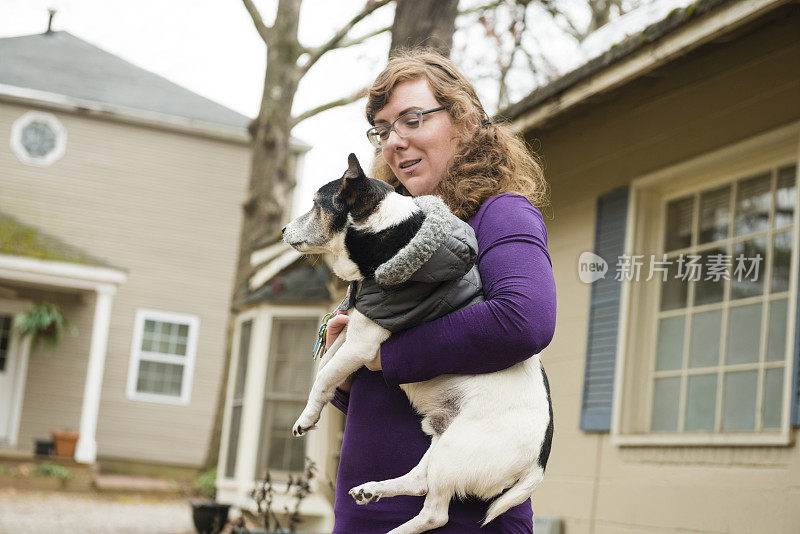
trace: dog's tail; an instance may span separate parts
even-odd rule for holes
[[[543,479],[544,473],[544,469],[537,463],[512,486],[491,503],[487,511],[486,517],[483,523],[483,527],[498,516],[512,507],[522,503],[532,495]]]

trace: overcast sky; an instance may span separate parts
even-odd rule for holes
[[[191,90],[251,117],[257,113],[263,85],[266,52],[240,0],[0,0],[0,37],[40,33],[46,30],[49,6],[58,9],[52,29],[68,31],[74,35]],[[354,151],[364,163],[371,160],[372,149],[363,133],[369,127],[363,116],[363,101],[325,112],[298,125],[292,134],[313,146],[307,157],[294,208],[295,214],[308,208],[312,192],[323,183],[340,176],[346,165],[346,155]],[[385,64],[390,37],[386,34],[374,38],[361,45],[327,54],[313,67],[302,81],[295,99],[295,114],[350,93],[369,84]],[[561,74],[576,67],[589,56],[599,53],[637,27],[661,18],[674,6],[687,4],[689,0],[659,0],[646,14],[627,17],[630,21],[605,30],[582,48],[558,31],[545,15],[534,20],[536,32],[530,35],[546,47],[548,60]],[[315,45],[325,41],[363,7],[364,0],[304,0],[299,33],[302,44]],[[466,27],[463,20],[454,42],[454,57],[461,62],[467,75],[473,79],[488,111],[495,111],[494,85],[490,79],[481,79],[496,45],[485,39],[479,27]],[[380,9],[354,28],[354,36],[391,23],[394,8],[391,4]],[[533,87],[534,81],[523,68],[512,79],[512,100],[522,97]],[[268,25],[274,18],[276,0],[255,0]],[[580,21],[582,0],[561,0]],[[473,4],[480,0],[462,0],[461,4]]]

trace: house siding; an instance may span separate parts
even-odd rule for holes
[[[245,195],[249,165],[249,150],[247,145],[55,112],[68,134],[66,154],[48,168],[22,165],[8,145],[12,122],[33,108],[0,102],[0,210],[128,271],[128,279],[114,296],[97,430],[98,456],[181,464],[196,466],[203,462],[213,419],[225,351],[225,330],[236,259],[241,218],[240,204]],[[127,400],[125,393],[135,315],[142,308],[199,316],[199,333],[190,404],[184,406]],[[20,449],[34,437],[47,436],[51,427],[78,426],[94,308],[94,296],[82,293],[66,311],[81,331],[76,339],[67,339],[49,359],[32,355],[22,415]],[[56,292],[47,294],[49,300],[63,298]],[[37,400],[44,391],[48,402]]]
[[[603,194],[630,183],[633,179],[790,123],[800,119],[800,18],[797,7],[784,6],[761,20],[707,45],[610,93],[591,98],[591,102],[525,134],[543,157],[552,191],[552,218],[546,220],[559,300],[559,319],[554,340],[542,356],[550,377],[557,429],[546,479],[535,495],[534,510],[537,516],[562,516],[567,534],[682,532],[795,532],[800,520],[800,496],[796,482],[800,476],[800,452],[797,447],[617,447],[608,435],[585,433],[579,430],[591,287],[577,279],[577,263],[580,253],[593,250],[597,199]]]

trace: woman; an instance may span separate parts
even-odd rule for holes
[[[438,194],[457,216],[467,221],[475,231],[479,245],[478,266],[483,283],[486,301],[392,336],[383,346],[372,364],[355,373],[348,384],[339,390],[333,403],[348,415],[337,479],[334,534],[384,534],[418,514],[425,497],[401,495],[358,507],[347,490],[364,482],[399,477],[415,466],[430,445],[430,438],[421,431],[419,418],[398,384],[427,380],[443,374],[471,374],[496,372],[520,362],[541,351],[552,339],[555,320],[555,288],[542,215],[534,205],[545,205],[548,190],[538,163],[507,127],[490,123],[471,84],[441,55],[428,51],[413,51],[393,57],[369,90],[366,114],[373,127],[367,132],[370,139],[379,149],[372,176],[384,180],[406,195]],[[532,510],[530,500],[509,510],[483,528],[479,528],[489,503],[469,498],[451,501],[448,524],[436,533],[532,533]],[[348,320],[342,314],[330,320],[328,343],[332,343]]]

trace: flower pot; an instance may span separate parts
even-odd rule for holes
[[[51,433],[54,443],[54,451],[56,456],[72,458],[74,457],[77,441],[80,433],[71,431],[53,430]]]
[[[230,505],[217,503],[214,501],[205,501],[189,500],[193,510],[193,521],[196,529],[199,534],[218,534],[226,526]]]

